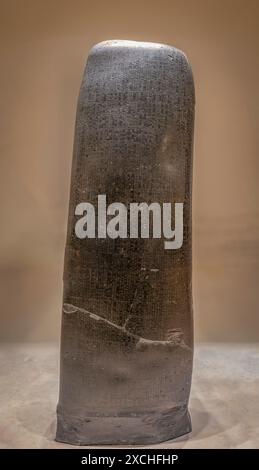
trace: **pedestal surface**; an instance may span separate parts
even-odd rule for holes
[[[258,404],[259,360],[259,344],[197,344],[195,353],[193,381],[190,403],[193,429],[192,433],[172,441],[145,447],[150,448],[259,448],[259,408]],[[58,345],[45,343],[31,344],[0,344],[0,375],[1,379],[0,398],[0,448],[73,448],[74,446],[55,442],[56,418],[56,399],[58,391],[58,368],[59,350]]]

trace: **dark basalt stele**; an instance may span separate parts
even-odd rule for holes
[[[61,350],[60,393],[57,415],[57,440],[78,445],[117,444],[149,444],[171,439],[190,432],[191,425],[188,408],[192,369],[193,343],[191,276],[191,195],[194,106],[194,86],[190,67],[184,54],[175,48],[159,44],[115,40],[101,43],[93,47],[87,61],[79,96],[76,122],[67,241],[65,258]],[[75,234],[75,207],[84,200],[96,206],[99,194],[106,194],[108,204],[117,201],[127,205],[133,202],[183,203],[183,243],[181,249],[165,250],[163,239],[99,238],[78,239]]]

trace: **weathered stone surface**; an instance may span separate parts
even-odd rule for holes
[[[64,273],[64,299],[62,323],[60,393],[58,408],[57,440],[79,445],[121,443],[138,444],[153,443],[179,436],[191,430],[188,406],[192,367],[193,346],[191,276],[191,191],[194,106],[194,91],[191,71],[185,55],[173,47],[157,44],[126,41],[108,41],[96,45],[89,55],[79,96],[76,124],[67,240]],[[107,203],[120,202],[126,205],[133,202],[184,203],[184,228],[182,248],[174,250],[165,250],[163,240],[152,238],[94,238],[78,239],[75,234],[75,207],[84,200],[97,206],[97,198],[101,193],[107,195]]]

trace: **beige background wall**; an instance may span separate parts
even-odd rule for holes
[[[259,1],[173,0],[90,1],[76,0],[1,0],[0,48],[1,52],[0,92],[1,114],[1,173],[0,292],[1,336],[2,340],[53,340],[59,337],[62,288],[62,271],[76,102],[85,61],[90,47],[101,40],[118,38],[163,42],[176,46],[186,52],[192,64],[196,86],[197,105],[195,137],[194,184],[194,304],[196,338],[200,340],[259,340],[259,156],[258,152],[259,84]]]

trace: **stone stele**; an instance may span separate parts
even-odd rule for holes
[[[191,424],[188,408],[192,369],[193,345],[191,273],[191,199],[194,108],[194,88],[191,69],[186,56],[176,48],[161,44],[119,40],[101,42],[93,47],[88,58],[79,95],[76,120],[67,239],[65,257],[61,350],[60,393],[57,411],[57,429],[56,440],[77,445],[120,444],[151,444],[175,438],[191,431]],[[100,237],[80,239],[75,235],[75,206],[84,201],[97,206],[98,195],[106,195],[107,203],[120,202],[127,206],[131,203],[183,203],[183,242],[180,249],[165,250],[163,238],[119,238]]]

